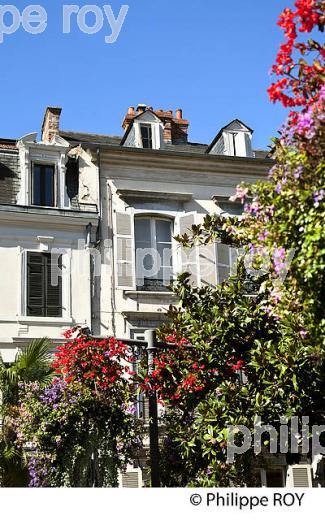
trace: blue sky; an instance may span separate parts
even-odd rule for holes
[[[292,0],[124,0],[102,0],[95,4],[99,7],[110,4],[117,15],[123,2],[130,7],[116,44],[105,44],[105,37],[111,33],[106,17],[103,29],[95,35],[86,35],[79,30],[75,15],[71,20],[71,34],[62,34],[62,6],[69,1],[37,0],[48,12],[48,26],[43,34],[31,35],[20,29],[12,35],[4,36],[4,42],[0,46],[0,137],[17,137],[40,129],[45,107],[49,105],[61,106],[63,110],[61,127],[64,129],[121,135],[121,123],[128,106],[145,103],[156,108],[170,109],[183,108],[184,117],[190,120],[190,141],[210,143],[220,127],[237,117],[254,129],[254,147],[265,148],[283,121],[287,112],[268,101],[266,90],[270,82],[269,72],[283,34],[275,24],[279,14]],[[14,0],[10,3],[22,11],[26,6],[36,2]],[[74,0],[81,7],[95,1]],[[11,23],[10,17],[5,19],[6,23]],[[89,16],[88,24],[95,19]]]

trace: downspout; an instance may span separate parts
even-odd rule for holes
[[[101,148],[97,147],[97,158],[98,178],[99,182],[98,185],[99,185],[98,189],[99,207],[98,206],[99,212],[99,223],[97,233],[97,237],[98,241],[101,241],[102,237],[101,230],[102,208],[102,199],[101,178],[101,164],[100,149]]]
[[[100,247],[102,238],[101,227],[102,212],[101,181],[101,164],[100,149],[101,148],[97,147],[96,152],[97,159],[98,179],[98,217],[99,217],[97,230],[96,235],[96,242],[94,248],[100,252]],[[95,269],[94,260],[94,256],[90,254],[90,275],[91,297],[91,328],[93,332],[93,321],[97,318],[100,324],[100,316],[94,313],[94,300],[97,294],[96,287]]]
[[[110,247],[111,255],[110,253],[111,271],[111,303],[112,311],[111,320],[111,324],[113,336],[116,336],[116,324],[115,320],[116,308],[116,298],[115,275],[115,252],[114,243],[113,220],[113,201],[112,190],[109,182],[107,182],[108,200],[108,224],[110,231],[110,240],[111,242]]]

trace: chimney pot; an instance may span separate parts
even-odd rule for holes
[[[129,107],[128,111],[128,115],[134,116],[135,115],[135,111],[134,107],[130,106],[132,107]]]
[[[176,110],[176,118],[179,120],[183,119],[183,113],[182,108],[181,110],[180,108]]]
[[[146,112],[145,111],[147,107],[145,104],[139,104],[137,108],[137,112],[140,113]]]

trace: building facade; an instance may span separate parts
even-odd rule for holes
[[[62,342],[64,331],[75,324],[91,327],[91,315],[92,303],[91,296],[90,243],[99,226],[97,181],[86,197],[81,196],[82,190],[74,156],[70,154],[70,144],[58,135],[47,133],[46,126],[53,114],[46,112],[41,139],[37,141],[37,132],[16,140],[0,139],[0,256],[4,272],[1,283],[0,316],[0,351],[4,362],[12,362],[20,349],[33,339],[46,336],[53,340],[53,344]]]
[[[265,179],[272,162],[265,152],[252,150],[252,130],[237,120],[224,127],[210,145],[188,142],[189,121],[184,119],[180,109],[175,113],[139,105],[137,109],[129,108],[122,125],[125,134],[121,137],[99,136],[59,130],[58,135],[70,143],[70,147],[78,147],[92,156],[93,162],[97,164],[100,183],[100,239],[101,263],[100,277],[95,277],[92,329],[95,334],[142,339],[145,329],[158,327],[165,319],[166,312],[170,304],[175,303],[175,297],[167,288],[181,271],[190,271],[195,284],[207,283],[214,285],[228,277],[236,253],[223,245],[197,248],[189,253],[181,249],[173,237],[188,231],[193,224],[201,222],[207,213],[236,214],[241,211],[240,205],[230,202],[229,197],[235,193],[235,188],[240,181],[250,182]],[[79,171],[82,176],[83,166],[79,164]]]
[[[183,118],[182,110],[166,111],[140,105],[135,109],[130,106],[123,120],[121,137],[62,130],[60,123],[61,108],[47,107],[40,137],[35,132],[16,140],[0,138],[0,258],[5,276],[1,277],[0,322],[0,353],[5,362],[13,362],[18,351],[33,339],[47,336],[56,344],[63,342],[63,331],[76,325],[89,328],[95,336],[114,336],[119,338],[144,339],[145,330],[159,327],[165,320],[169,305],[178,303],[169,287],[178,274],[184,271],[190,272],[193,285],[217,285],[228,277],[235,265],[236,251],[221,243],[195,247],[192,251],[183,250],[174,237],[188,232],[193,224],[199,224],[206,214],[239,215],[243,208],[229,200],[240,182],[252,183],[265,179],[272,163],[266,151],[253,150],[252,141],[253,130],[237,119],[220,129],[211,144],[191,143],[188,137],[189,121]],[[310,464],[288,467],[284,458],[273,458],[266,468],[260,469],[261,485],[312,484]],[[146,478],[140,468],[131,468],[121,479],[121,486],[139,487]]]

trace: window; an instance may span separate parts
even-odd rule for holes
[[[272,468],[261,469],[260,471],[261,483],[262,487],[276,488],[285,486],[285,478],[284,467],[276,467]]]
[[[33,164],[33,169],[32,188],[33,196],[32,201],[33,205],[42,206],[55,206],[55,169],[54,165]]]
[[[242,216],[244,209],[244,208],[243,204],[235,202],[227,201],[223,202],[218,203],[218,204],[222,211],[222,213],[226,213],[231,216]]]
[[[57,286],[52,285],[51,275],[54,268],[62,269],[62,255],[57,260],[49,253],[35,253],[29,252],[27,255],[27,315],[41,317],[62,317],[62,277],[58,275],[58,282]]]
[[[229,278],[230,275],[236,273],[236,265],[238,254],[238,250],[227,245],[222,243],[216,243],[216,250],[217,272],[217,283],[220,284]]]
[[[166,291],[172,280],[172,270],[173,266],[172,257],[172,222],[167,219],[151,217],[139,217],[135,219],[135,238],[136,260],[136,282],[137,290],[150,291]]]
[[[137,394],[136,392],[137,397],[135,402],[136,410],[137,417],[140,419],[149,420],[149,402],[147,397],[145,393],[138,390],[138,385],[136,385]],[[146,339],[145,334],[145,330],[149,329],[132,329],[130,332],[130,338],[136,340],[145,341]],[[133,364],[132,369],[134,372],[139,373],[139,365],[141,361],[143,353],[143,349],[139,348],[135,350],[135,360]]]
[[[150,149],[154,148],[153,147],[152,136],[152,129],[151,125],[140,125],[141,133],[142,144],[143,148]]]
[[[214,201],[220,209],[221,211],[221,216],[234,216],[241,217],[243,213],[244,209],[244,204],[237,202],[231,201],[228,197],[216,196],[213,199]]]

